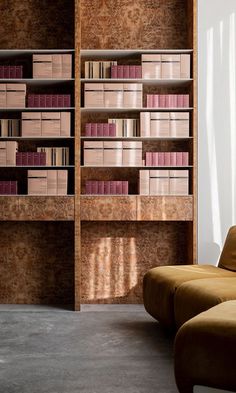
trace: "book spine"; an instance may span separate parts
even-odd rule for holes
[[[188,166],[189,164],[189,153],[187,152],[182,152],[182,165],[184,166]]]
[[[129,76],[131,79],[135,79],[136,77],[136,66],[134,65],[130,65],[129,68]]]
[[[89,136],[93,135],[91,134],[91,130],[92,126],[91,123],[86,123],[85,126],[85,136],[91,137]]]
[[[97,126],[97,135],[98,137],[102,137],[103,135],[104,124],[102,123],[98,123]]]
[[[104,193],[104,181],[98,181],[98,194],[100,195],[104,195],[105,191]]]
[[[117,77],[117,66],[116,65],[112,65],[111,68],[111,77],[112,79],[116,79]]]
[[[168,152],[165,152],[164,155],[164,166],[170,166],[171,165],[170,158],[170,154],[172,153]]]
[[[122,181],[122,194],[124,195],[128,195],[128,183],[129,185],[128,181]]]
[[[108,124],[109,130],[109,136],[111,137],[115,137],[116,135],[116,124],[114,123],[110,123]]]
[[[34,163],[34,152],[28,152],[27,155],[27,159],[28,165],[32,165],[33,167]]]
[[[153,160],[152,159],[152,153],[150,152],[146,152],[145,159],[145,164],[146,166],[150,166],[154,165],[152,163]]]
[[[122,65],[118,65],[117,68],[117,78],[121,79],[124,78],[124,67]]]
[[[124,65],[123,68],[123,78],[125,79],[129,79],[130,77],[130,66],[128,65]]]
[[[97,123],[91,123],[91,136],[96,137],[97,137]]]
[[[91,187],[92,183],[91,185],[92,182],[90,181],[86,181],[85,184],[85,193],[89,195],[92,193],[92,188]]]
[[[138,66],[140,65],[136,66],[135,67],[135,78],[137,79],[141,79],[142,77],[142,66]]]
[[[22,153],[21,152],[17,152],[16,155],[16,166],[22,166]]]

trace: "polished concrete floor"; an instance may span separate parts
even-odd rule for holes
[[[174,382],[172,350],[173,346],[172,338],[166,336],[159,326],[144,310],[142,306],[84,306],[81,312],[76,313],[70,311],[46,307],[0,306],[0,393],[7,393],[174,393],[178,393]]]

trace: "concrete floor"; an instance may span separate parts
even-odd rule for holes
[[[172,351],[173,341],[163,333],[158,324],[144,310],[142,306],[84,306],[80,313],[46,307],[0,306],[0,393],[7,393],[174,393],[178,393],[174,381]]]

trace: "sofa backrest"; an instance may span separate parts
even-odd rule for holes
[[[221,268],[227,269],[236,272],[236,226],[232,226],[229,230],[227,235],[223,249],[220,258],[218,266]]]

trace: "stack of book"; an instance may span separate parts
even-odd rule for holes
[[[142,142],[126,141],[87,141],[84,144],[84,165],[87,166],[143,166],[142,155]]]
[[[186,78],[186,79],[190,78],[190,54],[142,54],[142,74],[144,79],[157,79]]]
[[[189,174],[187,170],[140,170],[139,175],[139,194],[142,195],[189,195]]]
[[[189,164],[189,153],[187,152],[146,152],[145,159],[145,165],[148,166],[188,166]]]
[[[4,65],[6,66],[0,65],[0,78],[3,79],[22,79],[23,77],[23,66],[16,66]]]
[[[28,195],[67,195],[67,184],[68,174],[67,170],[28,170]]]
[[[17,181],[0,181],[0,195],[17,195]]]
[[[138,119],[129,119],[131,118],[122,119],[118,118],[120,119],[108,119],[108,123],[114,124],[116,128],[116,136],[121,137],[134,137],[139,136],[139,123]]]
[[[46,153],[44,152],[17,152],[16,155],[16,165],[19,166],[45,166],[46,164]]]
[[[99,181],[94,180],[90,181],[86,181],[85,188],[85,193],[89,195],[91,194],[96,195],[128,195],[128,181]]]
[[[188,108],[189,106],[189,94],[147,94],[147,107],[150,108]]]
[[[62,137],[70,136],[71,122],[71,116],[70,112],[22,112],[22,137]]]
[[[65,147],[38,147],[37,150],[38,154],[44,154],[45,156],[45,165],[50,166],[64,166],[69,165],[69,148]]]
[[[148,137],[189,137],[189,131],[190,127],[189,120],[190,119],[189,112],[141,112],[140,115],[140,132],[141,136]]]
[[[85,136],[91,137],[89,136],[96,137],[115,137],[116,135],[116,124],[110,123],[112,124],[104,123],[86,123],[85,126]]]
[[[0,84],[0,108],[25,108],[26,94],[26,85],[24,84],[18,83],[20,84],[16,84],[10,83],[12,84]]]
[[[18,150],[18,143],[14,141],[1,141],[0,144],[0,166],[16,166],[16,154]]]
[[[142,77],[142,67],[138,65],[113,65],[111,68],[111,78],[116,79],[130,79],[128,78],[137,79],[141,79]]]
[[[85,83],[85,107],[112,108],[142,108],[142,100],[143,96],[142,91],[142,84],[138,83]]]
[[[16,119],[0,119],[0,136],[3,137],[7,137],[20,136],[20,120]]]
[[[33,54],[33,78],[41,79],[51,79],[55,78],[60,79],[70,79],[72,76],[72,54]]]
[[[94,79],[111,78],[111,70],[112,66],[117,65],[117,61],[86,61],[85,64],[85,78]]]
[[[71,106],[71,95],[69,94],[29,94],[28,97],[28,107],[37,108],[37,107],[48,108],[53,108],[60,107],[62,108]]]

